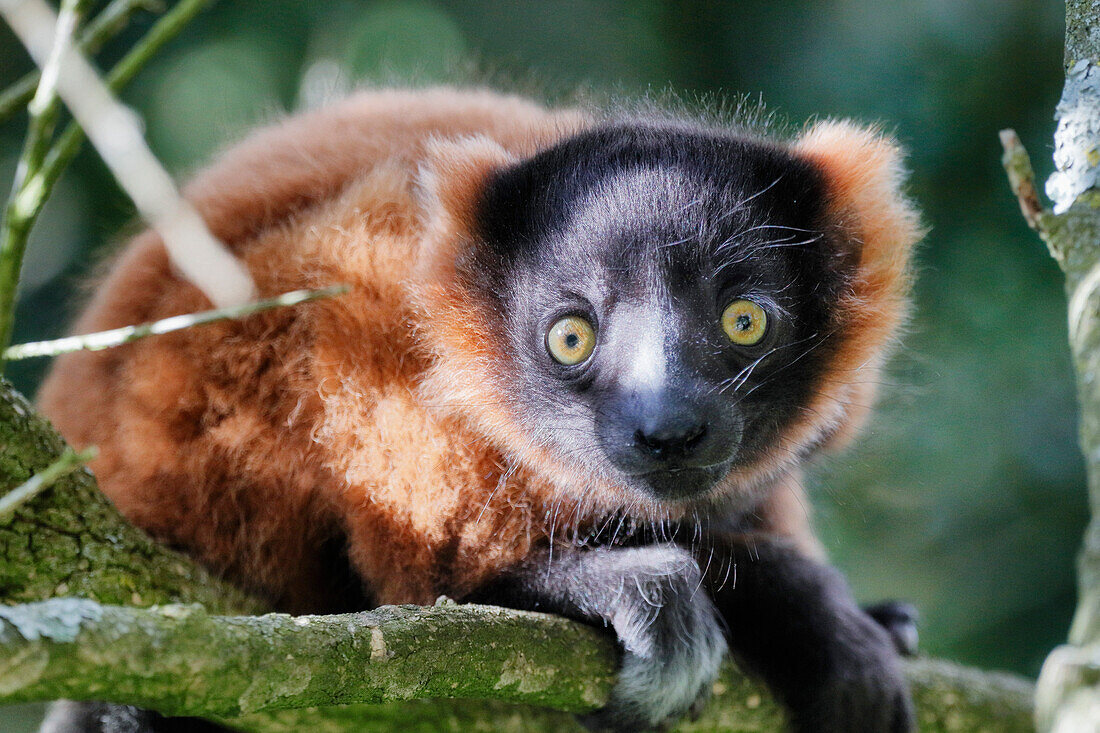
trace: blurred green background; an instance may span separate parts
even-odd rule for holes
[[[920,606],[923,651],[978,665],[1035,674],[1047,650],[1064,638],[1074,603],[1073,561],[1086,518],[1084,474],[1076,443],[1073,385],[1066,345],[1060,273],[1037,238],[1025,227],[999,165],[998,129],[1013,125],[1030,148],[1042,179],[1050,172],[1052,115],[1062,82],[1063,6],[1034,0],[913,0],[903,3],[857,0],[707,2],[495,0],[384,0],[379,2],[266,0],[222,0],[158,57],[123,95],[145,118],[150,145],[176,176],[184,177],[248,127],[340,92],[351,79],[483,80],[554,96],[581,86],[634,96],[670,88],[694,97],[752,95],[795,123],[816,115],[879,121],[895,132],[911,152],[912,188],[932,229],[920,253],[916,317],[886,381],[878,417],[855,449],[818,467],[811,481],[824,541],[862,599],[904,598]],[[80,279],[133,218],[132,208],[95,156],[85,151],[62,182],[35,233],[26,267],[16,338],[21,341],[61,335],[72,316]],[[30,66],[10,32],[0,28],[0,83],[9,84]],[[0,180],[9,180],[20,147],[23,117],[0,126]],[[145,16],[99,56],[106,67],[150,25]],[[33,391],[44,364],[14,364],[10,372],[22,390]]]

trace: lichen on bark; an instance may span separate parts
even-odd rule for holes
[[[1100,189],[1100,0],[1066,0],[1065,86],[1055,113],[1057,125],[1054,137],[1056,171],[1048,180],[1046,190],[1053,203],[1053,211],[1033,211],[1027,221],[1036,228],[1065,275],[1068,306],[1069,340],[1075,368],[1080,409],[1079,438],[1086,464],[1091,516],[1078,562],[1079,601],[1067,644],[1054,650],[1045,662],[1037,688],[1036,724],[1041,731],[1069,731],[1100,730],[1100,584]],[[1011,183],[1027,216],[1026,196],[1021,194],[1019,177],[1032,175],[1023,150],[1013,151],[1006,145],[1006,165]]]

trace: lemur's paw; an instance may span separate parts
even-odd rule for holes
[[[823,683],[813,691],[812,696],[793,705],[793,728],[800,733],[846,733],[854,730],[863,733],[909,733],[915,729],[915,716],[907,682],[903,673],[892,636],[867,614],[859,609],[852,608],[850,618],[845,619],[841,633],[845,642],[836,646],[829,658]]]
[[[622,665],[617,684],[606,707],[582,720],[591,730],[636,731],[659,728],[680,718],[708,695],[728,647],[713,603],[701,585],[701,573],[693,557],[685,550],[672,546],[650,546],[615,550],[611,570],[617,577],[617,591],[599,613],[614,629],[623,650]]]
[[[919,640],[917,624],[919,619],[919,614],[916,608],[911,604],[895,600],[882,602],[863,607],[864,612],[877,622],[888,634],[892,640],[896,649],[900,655],[908,657],[913,656],[917,653]]]

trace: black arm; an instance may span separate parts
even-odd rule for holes
[[[844,731],[871,733],[906,733],[914,728],[914,715],[907,686],[891,635],[856,604],[843,578],[836,570],[804,556],[787,543],[765,537],[746,537],[717,539],[708,544],[716,548],[714,557],[708,557],[706,580],[708,590],[727,625],[730,650],[747,671],[760,676],[791,711],[792,728],[802,733],[837,733]]]

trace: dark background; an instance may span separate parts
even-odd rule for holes
[[[694,2],[497,0],[221,1],[153,61],[123,96],[144,116],[151,147],[181,179],[249,127],[341,90],[347,79],[482,80],[555,98],[579,88],[635,96],[671,89],[707,104],[748,93],[797,125],[814,116],[851,117],[893,129],[911,153],[912,189],[932,230],[920,251],[915,318],[884,386],[879,416],[855,449],[818,467],[811,481],[824,542],[863,600],[896,597],[913,600],[922,610],[922,647],[928,654],[1034,675],[1049,648],[1063,639],[1074,603],[1073,561],[1086,516],[1083,468],[1076,445],[1073,384],[1067,355],[1060,274],[1037,237],[1024,226],[999,164],[998,128],[1014,126],[1031,149],[1042,179],[1050,172],[1052,114],[1061,86],[1063,6],[1034,0],[922,0],[895,4],[872,0]],[[27,340],[61,335],[73,314],[74,290],[92,262],[118,238],[134,213],[97,158],[86,151],[58,188],[35,234],[27,261],[16,339]],[[0,180],[10,180],[25,121],[22,116],[0,126]],[[7,29],[0,29],[0,83],[9,83],[30,66]],[[147,16],[99,56],[106,67],[149,25]],[[32,392],[44,365],[23,363],[10,367],[18,386]]]

